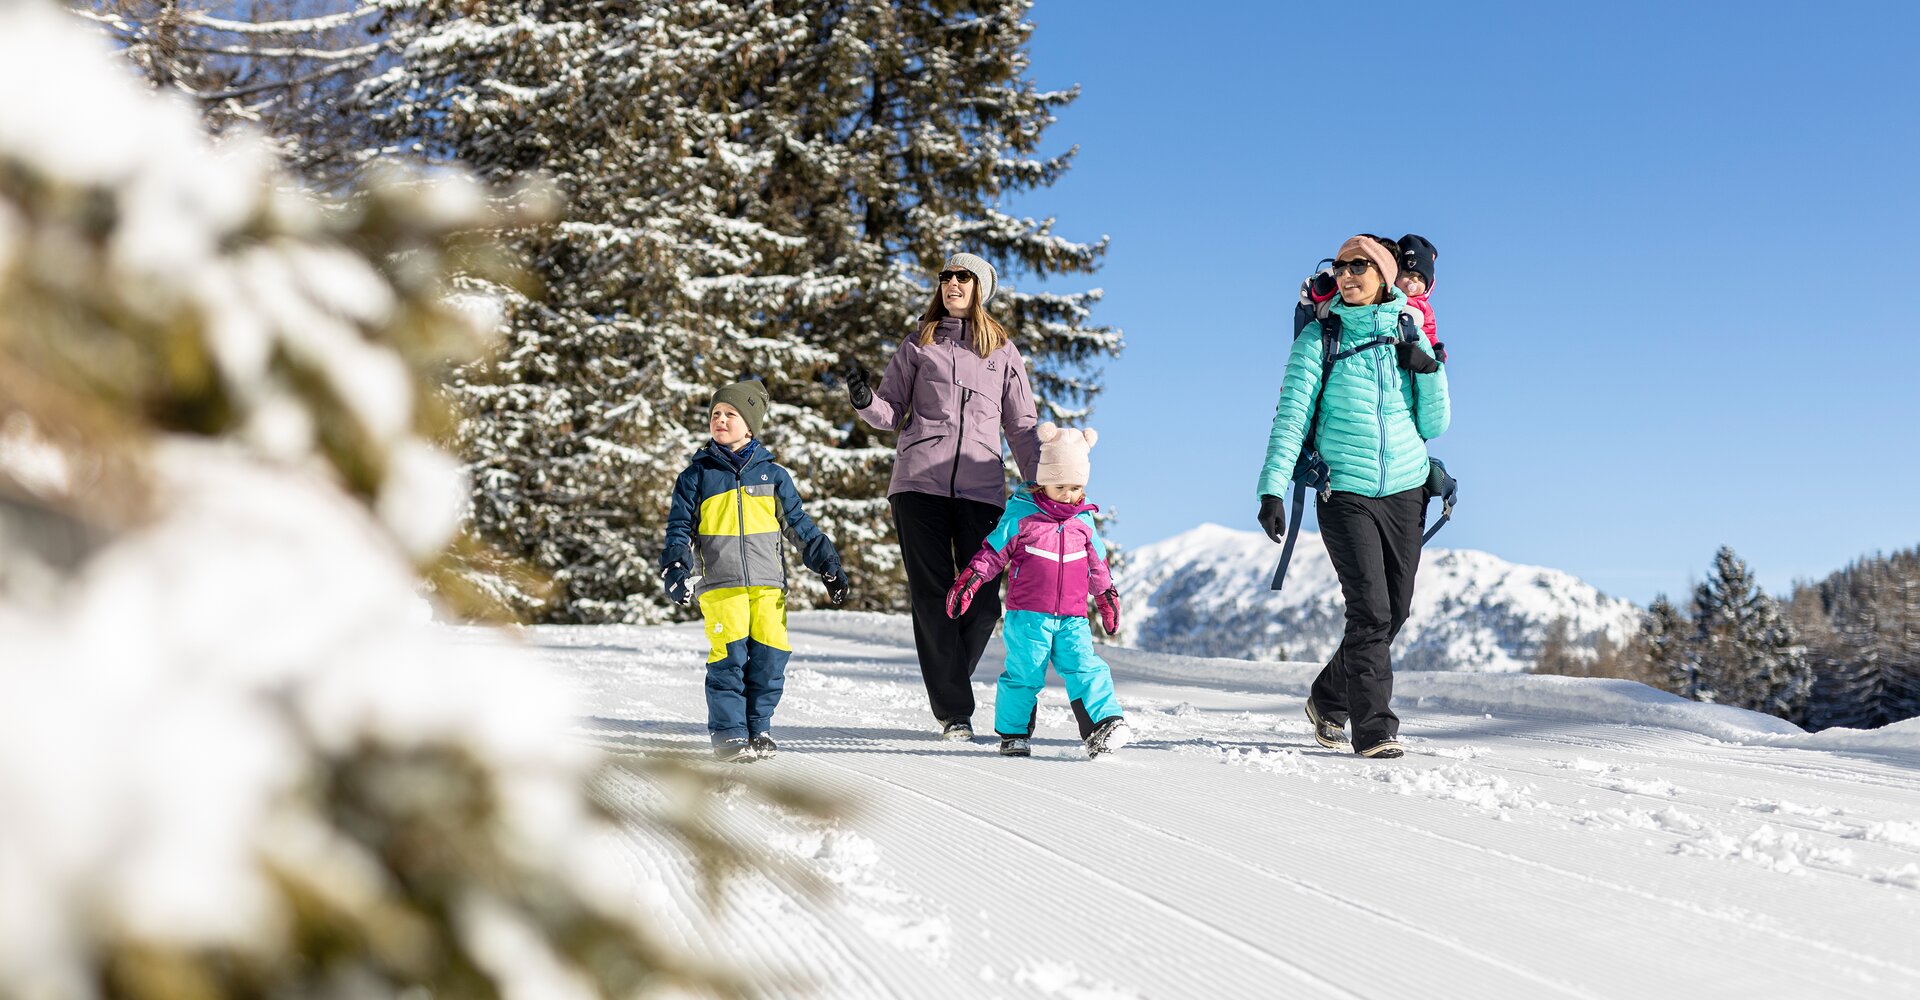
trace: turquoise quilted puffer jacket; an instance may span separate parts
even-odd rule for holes
[[[1313,427],[1317,447],[1331,469],[1331,489],[1372,497],[1386,496],[1421,486],[1427,481],[1429,456],[1424,442],[1446,432],[1450,418],[1445,368],[1431,375],[1416,375],[1399,368],[1392,345],[1377,346],[1335,362],[1315,413],[1314,404],[1322,374],[1322,335],[1319,320],[1309,324],[1293,342],[1256,495],[1284,496],[1309,425]],[[1352,307],[1336,297],[1331,308],[1342,318],[1342,351],[1378,337],[1395,335],[1398,314],[1408,306],[1405,294],[1395,287],[1388,303]],[[1425,338],[1420,337],[1416,349],[1433,354]]]

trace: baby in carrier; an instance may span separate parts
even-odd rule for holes
[[[1395,284],[1407,296],[1409,304],[1421,318],[1421,329],[1432,347],[1436,358],[1443,364],[1448,360],[1444,345],[1438,338],[1436,317],[1429,299],[1434,287],[1437,250],[1430,241],[1420,235],[1408,234],[1395,241],[1365,234],[1386,247],[1397,259],[1399,274]],[[1326,260],[1321,269],[1303,281],[1296,311],[1294,329],[1296,335],[1320,313],[1322,305],[1330,302],[1337,293],[1330,260]]]

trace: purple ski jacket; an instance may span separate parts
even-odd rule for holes
[[[1030,481],[1036,473],[1039,453],[1035,404],[1022,357],[1010,341],[983,359],[971,346],[970,323],[952,317],[940,319],[932,344],[921,346],[917,329],[900,344],[868,406],[857,413],[875,429],[900,429],[888,495],[910,492],[965,498],[1004,507],[1006,488],[1001,446],[1002,430],[1011,446],[1022,479]]]
[[[1092,515],[1098,508],[1090,504],[1064,505],[1022,489],[1017,490],[994,528],[967,566],[989,582],[1010,566],[1010,577],[1005,603],[1006,610],[1086,617],[1090,598],[1112,587],[1105,546],[1098,534]]]

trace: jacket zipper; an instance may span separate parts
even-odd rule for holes
[[[965,440],[965,427],[966,405],[972,394],[972,390],[965,387],[956,379],[956,384],[962,385],[961,408],[959,414],[958,434],[956,444],[956,450],[951,469],[949,489],[950,495],[957,497],[957,470]]]
[[[1064,607],[1064,580],[1066,573],[1066,564],[1064,546],[1064,532],[1065,524],[1062,522],[1056,525],[1057,541],[1057,550],[1060,556],[1060,570],[1056,576],[1056,603],[1054,613],[1064,614],[1060,609]]]
[[[1376,349],[1372,351],[1376,373],[1376,411],[1379,429],[1380,448],[1379,467],[1376,495],[1384,495],[1387,478],[1387,460],[1388,438],[1387,421],[1385,409],[1385,387],[1386,371],[1382,362],[1381,352]]]
[[[738,533],[741,541],[742,587],[750,586],[750,574],[747,553],[747,534],[745,530],[744,501],[744,467],[735,471],[736,481],[736,500]]]

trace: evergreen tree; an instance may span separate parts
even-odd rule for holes
[[[1641,628],[1630,644],[1631,653],[1644,660],[1648,683],[1689,698],[1697,698],[1699,664],[1691,645],[1692,626],[1664,594],[1659,594],[1649,607],[1643,619]]]
[[[1860,560],[1796,594],[1796,620],[1813,618],[1822,625],[1809,635],[1810,657],[1817,671],[1809,722],[1814,727],[1870,728],[1920,715],[1920,640],[1915,639],[1920,613],[1920,549]]]
[[[366,147],[464,163],[501,183],[539,169],[555,178],[566,200],[563,222],[524,238],[520,247],[546,284],[545,294],[509,302],[508,347],[496,364],[467,372],[455,385],[467,413],[460,435],[477,485],[471,522],[482,536],[552,575],[565,595],[551,607],[524,596],[526,614],[561,621],[649,620],[670,612],[654,579],[671,481],[705,437],[706,399],[715,387],[749,374],[766,380],[775,406],[761,437],[793,472],[814,518],[838,542],[855,582],[855,606],[892,608],[904,599],[885,495],[892,450],[854,418],[837,375],[854,362],[880,366],[931,298],[927,276],[951,250],[970,248],[997,262],[1008,286],[1017,276],[1091,272],[1104,249],[1054,236],[1051,222],[1008,215],[1006,198],[1056,181],[1069,159],[1036,154],[1042,133],[1075,91],[1041,92],[1027,78],[1028,0],[985,0],[956,4],[785,2],[722,4],[549,2],[534,10],[499,0],[425,0],[403,7],[408,29],[422,32],[389,69],[358,88],[353,102],[371,125]],[[1096,389],[1089,365],[1120,348],[1117,332],[1085,325],[1096,292],[1047,296],[1010,289],[994,302],[1031,366],[1044,417],[1080,418]]]
[[[239,125],[270,135],[279,151],[310,180],[342,188],[366,153],[352,141],[357,124],[341,97],[361,80],[390,64],[414,34],[403,9],[379,0],[234,0],[197,9],[174,0],[88,0],[74,12],[99,28],[154,87],[192,99],[209,129],[219,134]]]
[[[1823,621],[1825,627],[1811,632],[1816,676],[1808,723],[1815,728],[1833,727],[1866,728],[1878,713],[1881,674],[1874,638],[1879,630],[1870,596],[1869,571],[1855,563],[1836,573],[1796,601],[1810,606],[1796,617]]]
[[[428,443],[443,418],[431,399],[451,361],[470,361],[496,332],[488,314],[450,302],[454,274],[512,275],[489,233],[524,221],[454,177],[376,184],[335,205],[308,200],[250,138],[212,145],[176,100],[158,101],[52,3],[0,4],[0,91],[33,97],[0,102],[0,622],[1,841],[0,997],[249,998],[768,995],[797,986],[693,954],[653,902],[654,875],[586,862],[618,835],[660,836],[666,854],[689,859],[713,899],[724,875],[769,870],[763,838],[745,839],[711,817],[740,791],[813,813],[812,796],[704,773],[666,755],[604,759],[574,747],[561,683],[478,634],[458,643],[412,613],[417,567],[429,573],[454,524],[461,490],[451,460]],[[594,795],[638,780],[652,788],[616,817]]]
[[[1700,665],[1695,695],[1700,700],[1736,705],[1799,722],[1804,720],[1813,675],[1792,628],[1774,600],[1760,590],[1750,569],[1729,547],[1720,548],[1708,579],[1697,587],[1694,598],[1695,641]]]
[[[1896,662],[1887,683],[1887,695],[1884,700],[1884,712],[1889,722],[1920,717],[1920,548],[1894,556],[1891,567],[1896,580],[1890,617],[1899,622]]]

